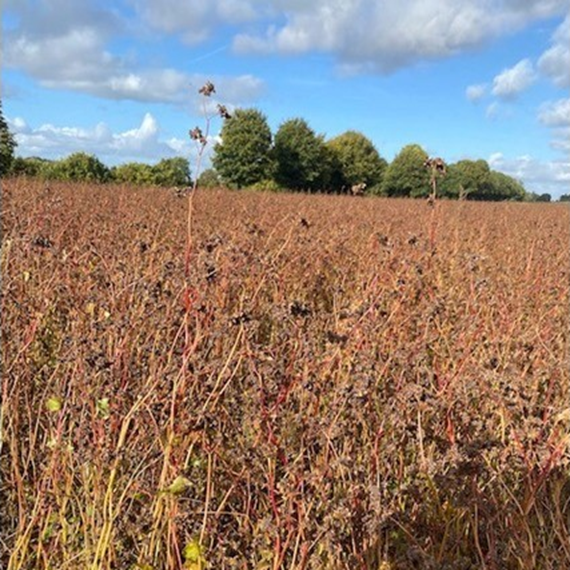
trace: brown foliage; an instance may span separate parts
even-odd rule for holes
[[[11,570],[27,568],[310,568],[561,568],[570,566],[569,399],[569,214],[565,207],[526,204],[426,203],[404,200],[209,191],[196,195],[190,272],[185,276],[185,204],[161,189],[53,185],[47,193],[39,183],[6,181],[2,217],[2,328],[3,358],[0,562]]]

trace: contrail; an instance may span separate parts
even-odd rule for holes
[[[191,64],[196,63],[203,60],[211,57],[223,51],[229,47],[229,43],[224,45],[212,51],[202,55],[194,59],[189,62]]]

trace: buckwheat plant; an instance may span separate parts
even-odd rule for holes
[[[189,131],[189,136],[196,143],[197,149],[197,155],[194,181],[190,192],[188,196],[187,243],[185,262],[185,271],[187,276],[190,269],[190,262],[192,247],[192,223],[194,206],[193,201],[197,189],[198,179],[200,174],[202,162],[208,143],[212,119],[217,115],[223,119],[230,119],[231,117],[226,106],[218,103],[216,106],[216,115],[212,114],[207,105],[208,99],[216,92],[214,84],[208,80],[198,91],[202,98],[202,111],[205,123],[203,131],[198,125]]]

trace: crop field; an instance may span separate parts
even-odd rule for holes
[[[188,244],[188,199],[166,189],[35,182],[21,179],[3,182],[2,227],[2,365],[0,523],[0,567],[10,570],[335,569],[557,569],[570,567],[570,209],[558,204],[487,203],[384,199],[337,196],[199,190],[194,197],[190,248]]]

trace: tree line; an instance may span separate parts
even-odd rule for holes
[[[329,140],[314,131],[303,118],[295,118],[284,121],[273,135],[265,115],[257,109],[238,109],[224,120],[220,141],[213,148],[212,167],[201,173],[197,181],[199,187],[225,186],[238,189],[280,190],[314,192],[347,193],[357,184],[368,195],[421,198],[432,193],[433,173],[427,167],[429,156],[419,144],[406,144],[390,163],[380,155],[372,142],[361,132],[350,130]],[[48,160],[38,157],[24,158],[14,156],[16,143],[3,116],[0,102],[0,175],[40,177],[47,180],[107,182],[174,187],[184,187],[192,184],[189,160],[182,157],[163,159],[153,165],[140,162],[130,162],[109,168],[93,155],[79,151],[59,160]],[[491,169],[486,161],[465,159],[448,165],[436,180],[438,196],[453,199],[487,200],[550,201],[550,195],[527,192],[522,184],[512,177]]]
[[[44,180],[54,180],[76,182],[88,182],[105,183],[110,182],[130,184],[140,186],[144,185],[169,187],[180,186],[188,186],[191,182],[189,161],[182,157],[164,159],[153,165],[140,162],[130,162],[109,168],[95,156],[82,152],[77,152],[59,160],[49,160],[37,157],[16,157],[12,162],[9,174],[13,176],[24,176],[40,178]]]
[[[249,187],[274,190],[278,189],[342,193],[347,192],[355,185],[363,185],[366,194],[390,197],[428,197],[432,192],[432,172],[427,167],[429,156],[419,144],[406,144],[390,163],[380,155],[372,142],[362,133],[352,130],[328,140],[314,131],[303,118],[294,118],[283,122],[273,137],[265,114],[256,109],[239,109],[224,123],[221,133],[221,142],[215,146],[212,162],[214,169],[208,176],[230,187],[240,188]],[[437,177],[437,195],[446,198],[496,201],[505,200],[550,201],[550,194],[538,195],[527,191],[519,181],[505,174],[491,169],[486,161],[465,159],[446,166],[445,173]]]

